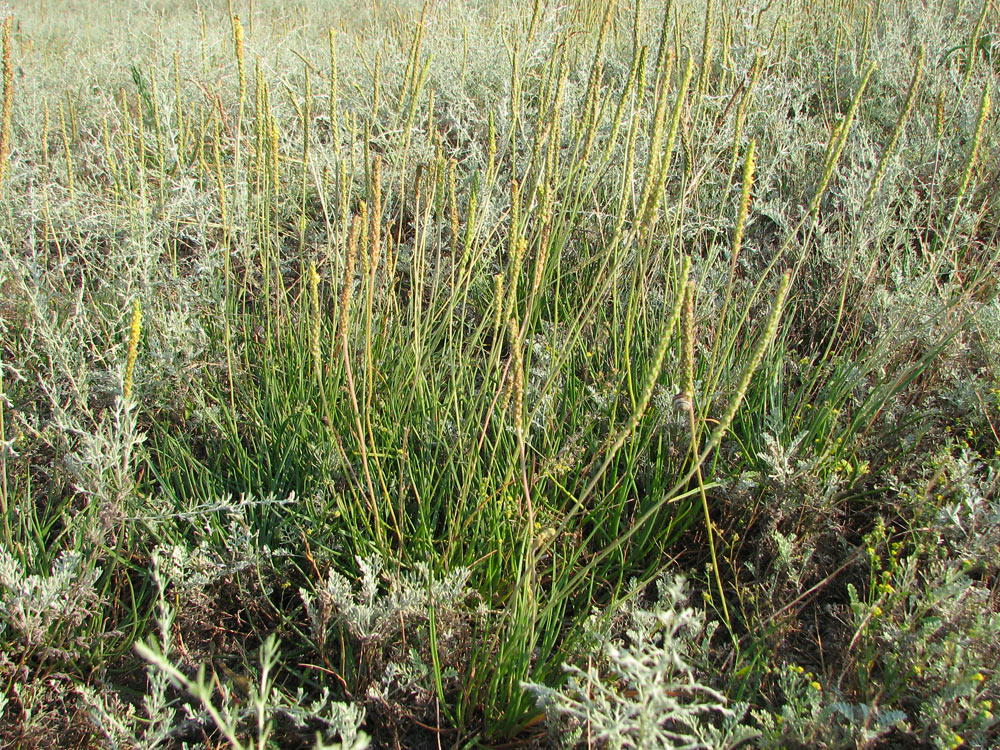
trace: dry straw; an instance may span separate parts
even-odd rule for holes
[[[59,112],[61,132],[62,139],[66,161],[67,177],[67,185],[69,193],[69,198],[71,202],[74,200],[75,192],[72,154],[70,144],[70,140],[63,106],[60,101],[59,108]]]
[[[43,124],[42,143],[49,144],[50,133],[51,127],[50,114],[47,97],[43,102]],[[49,171],[48,148],[42,148],[42,162],[47,176]],[[111,148],[108,144],[108,139],[105,138],[106,148]],[[108,118],[105,115],[105,130],[107,131],[106,123]]]

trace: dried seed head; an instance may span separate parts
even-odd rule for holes
[[[502,274],[496,274],[494,277],[495,293],[494,306],[494,329],[499,330],[502,324],[502,317],[504,306],[505,297],[504,292],[504,278]]]
[[[756,143],[752,138],[747,149],[744,164],[741,195],[732,248],[732,261],[734,267],[741,250],[749,208],[756,161],[755,149]]]
[[[513,385],[513,412],[515,427],[519,440],[523,440],[524,434],[523,412],[524,390],[524,362],[519,330],[517,322],[513,317],[508,320],[508,331],[513,359],[512,365]]]
[[[233,15],[232,20],[234,44],[238,67],[239,85],[239,94],[241,104],[246,98],[247,84],[245,68],[244,43],[244,37],[243,28],[238,15]]]
[[[358,252],[358,247],[362,221],[360,216],[354,215],[352,222],[349,238],[347,243],[346,264],[342,288],[341,292],[339,322],[340,338],[338,346],[346,348],[349,331],[351,298],[352,294],[355,268]]]

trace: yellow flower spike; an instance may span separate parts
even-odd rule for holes
[[[123,394],[124,400],[128,401],[131,397],[133,386],[133,381],[134,369],[137,357],[142,325],[142,312],[140,303],[137,299],[133,305],[132,317],[125,374],[123,388]]]

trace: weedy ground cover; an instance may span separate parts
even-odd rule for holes
[[[0,743],[12,747],[629,747],[990,748],[997,744],[1000,414],[998,270],[998,11],[994,2],[633,2],[305,2],[73,3],[52,0],[1,8],[0,198]]]

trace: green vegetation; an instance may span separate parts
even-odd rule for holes
[[[3,9],[0,177],[0,746],[19,748],[353,748],[374,747],[995,748],[1000,741],[993,705],[1000,699],[1000,301],[1000,130],[991,98],[1000,87],[998,6],[979,0],[735,4],[726,0],[337,2],[260,0],[84,3],[42,0]]]

